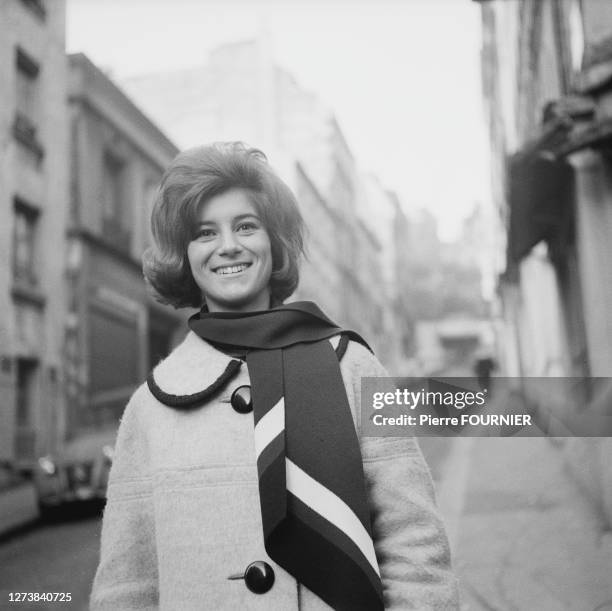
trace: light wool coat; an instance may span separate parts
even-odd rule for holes
[[[126,408],[120,424],[103,523],[100,560],[91,595],[91,610],[126,611],[133,609],[264,611],[317,611],[331,608],[268,557],[263,542],[253,430],[253,414],[238,414],[229,403],[232,390],[250,382],[245,363],[237,376],[212,401],[192,411],[180,411],[162,405],[143,384],[134,394]],[[399,610],[457,609],[457,584],[450,568],[449,546],[435,506],[431,477],[414,438],[364,438],[360,440],[376,550],[382,578],[386,609]],[[221,374],[231,359],[192,333],[153,372],[160,389],[175,395],[193,394],[211,385]],[[359,431],[360,377],[387,375],[375,357],[361,345],[351,341],[341,361],[341,370],[354,420]],[[266,595],[249,592],[243,580],[228,580],[228,576],[241,572],[255,560],[264,560],[272,566],[277,579]]]

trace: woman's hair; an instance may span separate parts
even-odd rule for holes
[[[227,142],[198,147],[180,153],[171,163],[162,178],[153,208],[151,222],[154,245],[143,254],[143,269],[146,281],[154,290],[159,301],[176,307],[201,307],[203,300],[201,292],[192,275],[187,255],[188,244],[194,239],[197,230],[199,206],[204,202],[231,189],[243,189],[255,207],[270,237],[272,256],[272,271],[270,285],[272,306],[279,304],[293,293],[299,281],[299,259],[303,252],[303,220],[293,194],[284,182],[271,169],[264,154],[239,142]]]

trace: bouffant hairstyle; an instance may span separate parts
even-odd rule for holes
[[[162,178],[153,208],[151,222],[154,245],[143,254],[143,269],[146,281],[153,288],[157,301],[176,307],[200,307],[204,304],[202,294],[192,275],[187,255],[188,244],[195,238],[199,206],[211,198],[233,189],[243,189],[255,207],[270,237],[272,256],[272,269],[270,288],[272,305],[278,305],[293,293],[298,284],[300,256],[304,253],[303,238],[303,220],[292,192],[270,167],[264,154],[239,142],[216,143],[191,149],[180,153],[171,163]]]

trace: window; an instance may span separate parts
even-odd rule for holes
[[[102,175],[102,234],[107,241],[120,250],[129,250],[131,236],[129,230],[124,227],[122,219],[124,215],[123,209],[126,205],[126,164],[122,159],[111,153],[104,153]]]
[[[102,308],[93,306],[90,311],[89,324],[89,360],[88,364],[89,374],[89,402],[91,409],[83,410],[77,417],[77,427],[102,426],[116,423],[121,414],[127,400],[139,382],[140,376],[139,364],[140,354],[139,350],[140,339],[137,319],[114,315]]]
[[[34,398],[37,367],[37,361],[32,359],[17,359],[17,383],[16,406],[16,422],[19,427],[28,427],[32,425],[32,415]]]
[[[16,428],[14,442],[16,460],[33,461],[36,455],[35,408],[37,397],[36,388],[39,368],[38,361],[34,359],[23,358],[17,360],[16,411]]]
[[[39,212],[35,207],[19,198],[15,198],[14,203],[13,261],[13,274],[15,282],[31,285],[36,285],[38,280],[36,270],[36,237]]]
[[[15,53],[16,75],[16,109],[13,127],[13,133],[16,139],[33,152],[41,160],[44,151],[37,137],[37,131],[40,121],[41,108],[40,81],[39,77],[40,65],[27,53],[21,47],[17,47]]]
[[[89,347],[90,355],[90,390],[92,394],[98,393],[118,388],[128,387],[132,388],[139,380],[139,334],[136,320],[112,315],[99,307],[90,309],[90,343]]]
[[[16,53],[17,81],[17,105],[18,111],[22,113],[33,122],[36,123],[39,116],[39,84],[38,77],[40,69],[39,64],[34,60],[21,48],[17,46]]]
[[[121,219],[121,210],[123,202],[124,164],[120,159],[110,153],[104,154],[103,169],[103,183],[102,187],[103,193],[103,201],[102,203],[103,215],[105,219]]]

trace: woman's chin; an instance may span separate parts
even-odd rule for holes
[[[269,297],[259,295],[255,296],[247,294],[236,293],[217,297],[212,299],[208,298],[207,300],[209,311],[241,312],[268,309],[269,307]]]

